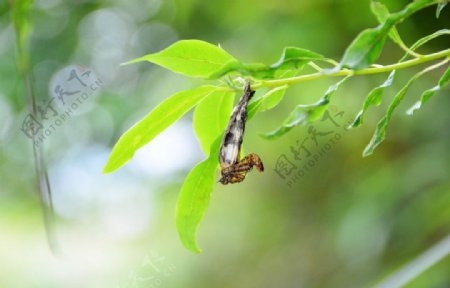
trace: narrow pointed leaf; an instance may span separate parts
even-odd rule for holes
[[[312,51],[306,49],[295,47],[286,47],[283,52],[279,60],[275,63],[270,66],[272,68],[279,68],[285,66],[293,66],[298,69],[298,68],[303,66],[309,62],[315,60],[320,60],[325,58],[322,55]]]
[[[399,105],[403,100],[407,92],[410,87],[418,78],[424,74],[437,68],[446,63],[446,61],[443,61],[428,67],[414,75],[406,84],[395,96],[393,100],[389,106],[386,114],[378,123],[376,129],[372,138],[369,144],[368,144],[363,152],[364,157],[371,155],[377,147],[384,141],[387,127],[391,119],[394,112]]]
[[[446,71],[445,71],[443,75],[440,79],[438,83],[439,86],[442,87],[443,87],[449,84],[450,82],[450,67],[448,67]]]
[[[275,139],[283,135],[289,131],[296,126],[301,125],[306,125],[315,121],[319,120],[323,115],[327,109],[331,99],[332,95],[336,92],[340,85],[352,76],[347,76],[335,84],[329,87],[327,91],[323,97],[319,101],[314,104],[308,105],[297,105],[295,109],[291,113],[281,126],[275,130],[261,135],[263,137],[267,139]]]
[[[376,28],[367,29],[362,32],[355,39],[347,49],[341,61],[341,66],[356,69],[361,69],[366,67],[374,63],[378,58],[381,53],[382,49],[384,45],[387,33],[381,29],[384,26],[380,26]]]
[[[388,9],[385,5],[378,1],[373,0],[372,2],[371,0],[371,10],[372,12],[376,17],[379,23],[384,23],[390,15],[390,13]],[[410,54],[411,54],[412,51],[405,45],[398,32],[397,28],[394,25],[389,32],[388,35],[394,43],[395,43]]]
[[[324,60],[325,58],[321,55],[312,51],[306,49],[294,47],[285,47],[279,60],[275,63],[269,66],[264,64],[258,63],[244,64],[241,68],[243,72],[251,75],[256,78],[262,79],[269,78],[280,78],[280,74],[283,75],[287,71],[298,71],[302,69],[308,62],[316,60]]]
[[[226,91],[216,91],[201,101],[194,111],[193,122],[193,126],[196,133],[197,137],[206,156],[208,156],[210,147],[215,139],[224,132],[231,114],[233,107],[235,93]]]
[[[412,2],[404,9],[399,12],[390,14],[383,23],[377,27],[364,30],[355,38],[345,52],[340,64],[343,67],[345,67],[358,70],[367,67],[375,62],[381,53],[383,47],[388,34],[395,25],[419,10],[434,4],[436,2],[432,0],[417,0]]]
[[[286,90],[288,86],[284,85],[270,90],[261,97],[250,103],[249,102],[248,113],[248,119],[250,119],[258,112],[263,112],[271,109],[278,105],[284,97]]]
[[[178,233],[181,241],[186,248],[192,252],[199,254],[202,250],[198,247],[196,237],[199,224],[209,204],[211,194],[213,190],[215,182],[215,173],[218,166],[218,156],[221,137],[218,137],[211,146],[211,152],[208,158],[197,165],[191,170],[187,176],[183,185],[178,199],[176,211],[176,224]]]
[[[387,113],[378,123],[376,129],[372,138],[370,142],[366,147],[363,153],[364,157],[371,155],[377,146],[383,142],[385,138],[386,129],[389,122],[397,106],[400,104],[409,88],[416,78],[412,78],[407,83],[395,96],[394,99],[390,105]]]
[[[354,69],[361,69],[366,67],[372,64],[377,60],[380,55],[386,40],[386,32],[380,28],[383,26],[379,26],[378,28],[367,29],[362,32],[356,38],[350,45],[345,52],[344,56],[341,62],[342,66]]]
[[[350,124],[349,128],[354,128],[359,126],[363,123],[363,119],[365,114],[367,110],[370,106],[376,106],[380,105],[384,91],[386,88],[391,86],[393,82],[395,75],[395,70],[389,74],[389,75],[388,79],[379,86],[376,87],[370,91],[363,104],[363,107],[357,115],[352,123],[353,124]]]
[[[444,74],[440,79],[438,85],[435,86],[423,92],[422,96],[421,94],[421,99],[415,103],[412,107],[407,110],[406,114],[408,115],[412,115],[419,109],[433,96],[437,93],[443,88],[450,83],[450,67],[448,67]]]
[[[430,41],[438,37],[445,35],[450,35],[450,29],[441,29],[429,35],[423,37],[418,40],[411,46],[411,50],[414,50],[425,44]],[[405,54],[402,59],[401,61],[405,60],[407,58],[407,54]]]
[[[444,8],[448,3],[449,2],[441,2],[443,3],[439,3],[437,6],[436,11],[436,18],[439,18],[440,14]]]
[[[162,51],[144,56],[130,61],[123,64],[129,64],[144,61],[148,61],[166,68],[170,70],[187,76],[212,79],[218,78],[229,71],[236,69],[241,65],[238,60],[237,60],[220,47],[200,40],[182,40],[173,44]]]
[[[373,105],[377,105],[378,106],[381,102],[382,97],[385,89],[391,86],[394,79],[396,71],[393,70],[383,84],[379,86],[374,88],[368,95],[365,100],[362,110],[358,113],[353,122],[348,128],[354,128],[360,126],[363,122],[363,118],[368,108]],[[411,47],[410,50],[413,51],[430,41],[440,36],[446,35],[450,35],[450,29],[443,29],[424,37],[415,42]],[[407,59],[410,53],[405,53],[399,61],[399,63]],[[417,102],[415,105],[419,105]]]
[[[378,1],[371,1],[371,10],[372,12],[376,17],[379,23],[382,23],[386,21],[390,14],[388,9],[385,5]],[[389,36],[393,41],[397,43],[401,40],[397,30],[395,27],[392,27],[388,34],[389,34]]]
[[[182,91],[177,93],[165,100],[140,121],[133,126],[121,136],[119,140],[114,147],[111,153],[107,163],[102,173],[109,173],[114,171],[119,168],[132,158],[135,152],[153,139],[191,109],[204,98],[217,91],[218,88],[214,86],[202,86],[195,89]]]

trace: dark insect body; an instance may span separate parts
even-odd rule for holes
[[[219,182],[225,185],[242,182],[245,178],[246,174],[254,167],[260,172],[264,171],[263,163],[257,154],[251,153],[240,160],[240,151],[243,140],[243,138],[247,116],[247,107],[248,103],[256,91],[251,90],[250,81],[247,81],[244,88],[244,93],[232,113],[220,147],[219,158],[222,176]]]

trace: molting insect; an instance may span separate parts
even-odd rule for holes
[[[222,178],[218,181],[223,184],[236,183],[242,182],[245,178],[246,174],[255,166],[259,172],[263,172],[264,170],[263,164],[259,156],[253,153],[246,156],[240,161],[240,151],[243,139],[247,114],[247,107],[248,103],[256,91],[251,90],[250,81],[247,81],[244,88],[244,93],[232,113],[221,143],[219,155],[219,160],[221,167]]]

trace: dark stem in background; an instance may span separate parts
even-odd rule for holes
[[[16,55],[18,67],[22,78],[27,105],[29,113],[36,119],[37,114],[36,101],[33,85],[32,73],[30,67],[28,41],[29,43],[29,33],[28,12],[32,5],[32,0],[16,0],[9,3],[11,8],[12,18],[15,27],[17,43],[17,51]],[[34,144],[37,136],[33,133],[32,139],[33,153],[37,183],[42,209],[46,233],[49,246],[51,251],[56,255],[59,251],[56,238],[53,227],[54,215],[52,200],[51,187],[49,179],[43,151],[40,144],[37,148]]]
[[[50,249],[56,255],[58,251],[58,247],[53,227],[54,215],[51,187],[46,166],[44,154],[42,150],[42,145],[34,145],[37,136],[33,134],[32,143],[35,168],[35,171],[37,179],[37,188],[39,192],[43,215],[45,228]],[[35,119],[37,115],[36,100],[33,88],[33,82],[31,73],[28,68],[24,70],[22,76],[27,104],[29,112]]]

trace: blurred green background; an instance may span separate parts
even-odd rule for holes
[[[102,90],[83,104],[83,109],[56,129],[44,143],[58,221],[56,230],[63,255],[55,258],[48,249],[36,186],[31,141],[19,130],[27,113],[23,87],[15,62],[15,38],[7,3],[2,0],[0,23],[0,287],[370,287],[411,261],[450,233],[450,138],[449,89],[442,91],[411,118],[402,113],[418,99],[422,91],[435,85],[443,70],[432,72],[415,83],[391,122],[385,142],[368,158],[360,157],[393,94],[421,67],[405,70],[386,94],[382,107],[369,110],[364,126],[347,132],[326,121],[313,124],[316,131],[339,133],[341,137],[297,180],[282,179],[275,170],[277,161],[282,154],[300,169],[309,160],[295,160],[291,148],[308,136],[308,127],[298,127],[277,141],[263,140],[257,133],[273,130],[298,103],[310,103],[319,98],[337,78],[295,84],[277,109],[256,116],[246,127],[245,151],[259,153],[266,167],[265,174],[251,173],[242,184],[230,186],[216,185],[209,208],[200,226],[198,241],[204,252],[196,256],[184,249],[178,239],[174,219],[177,196],[187,172],[204,157],[194,136],[190,113],[136,154],[132,161],[113,174],[101,174],[112,146],[124,131],[174,92],[201,84],[148,63],[118,66],[123,62],[164,48],[179,39],[199,39],[218,44],[242,62],[276,62],[284,46],[308,48],[338,61],[351,40],[363,29],[378,24],[370,12],[369,1],[295,0],[206,1],[192,0],[82,1],[36,0],[32,12],[31,62],[37,97],[44,102],[49,98],[49,80],[61,69],[77,63],[89,68],[103,81]],[[356,115],[369,89],[383,82],[387,75],[353,77],[339,89],[333,100],[332,115],[343,110],[343,115],[335,119],[341,126]],[[445,8],[440,18],[436,20],[434,7],[417,13],[398,27],[407,45],[441,28],[450,28],[450,10]],[[450,258],[446,258],[409,283],[407,287],[450,287]],[[378,63],[388,64],[400,58],[404,53],[389,41]],[[448,48],[450,39],[442,37],[419,50],[423,54]],[[318,145],[307,141],[311,153],[319,153],[328,143],[325,136],[318,138]],[[408,1],[385,1],[391,11],[399,11]]]

